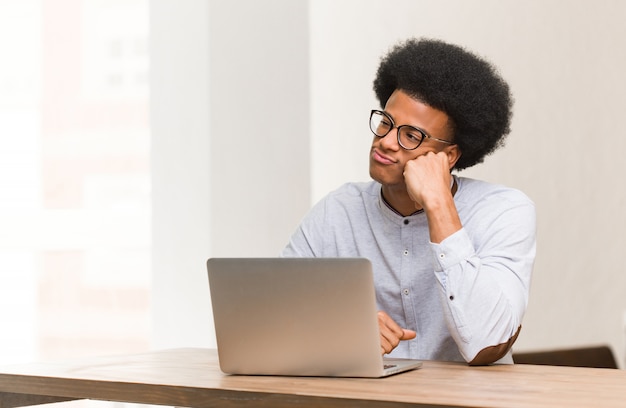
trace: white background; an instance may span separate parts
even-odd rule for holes
[[[155,301],[165,300],[175,281],[178,303],[171,299],[155,306],[155,340],[157,345],[213,344],[209,305],[205,302],[203,257],[227,255],[270,256],[277,254],[310,205],[329,191],[348,180],[367,180],[367,152],[371,137],[366,124],[368,110],[377,106],[371,85],[380,56],[397,41],[412,36],[435,37],[467,47],[495,63],[510,84],[516,101],[512,132],[505,147],[476,167],[461,174],[520,188],[536,202],[538,217],[538,251],[529,308],[515,350],[524,350],[608,343],[624,365],[624,311],[626,307],[626,275],[623,264],[626,190],[620,181],[626,137],[622,122],[626,91],[625,3],[620,1],[549,0],[509,1],[498,0],[378,1],[223,1],[184,3],[184,16],[173,18],[166,0],[152,2],[152,32],[168,28],[155,26],[155,16],[166,15],[189,54],[165,61],[159,42],[152,42],[153,66],[163,64],[172,70],[171,81],[195,82],[196,86],[172,86],[152,77],[153,107],[182,115],[199,111],[197,100],[201,98],[197,132],[182,122],[175,135],[189,153],[175,159],[165,144],[159,149],[159,121],[175,127],[176,117],[153,116],[154,165],[172,172],[181,167],[199,166],[204,174],[191,173],[187,185],[164,190],[153,199],[165,207],[154,218]],[[159,228],[169,228],[176,221],[178,241],[159,248]],[[193,196],[191,211],[182,209],[178,194]],[[244,128],[243,145],[230,144],[238,129]],[[167,87],[175,97],[158,99],[158,87]],[[275,206],[293,203],[282,217],[276,215]],[[272,126],[255,124],[267,116],[274,118]],[[206,162],[207,154],[219,167],[210,167]],[[285,126],[284,119],[304,117]],[[293,77],[308,81],[294,86]],[[198,71],[198,53],[205,56]],[[164,310],[173,311],[170,318],[165,317]]]
[[[0,69],[0,287],[3,363],[37,358],[43,331],[56,340],[46,358],[166,347],[215,345],[204,262],[211,256],[275,256],[312,204],[345,181],[367,180],[367,154],[371,138],[367,125],[368,110],[377,107],[371,85],[380,57],[396,42],[411,36],[435,37],[462,45],[493,61],[511,86],[516,101],[512,132],[504,148],[463,174],[522,189],[536,202],[538,217],[538,251],[529,307],[515,350],[525,350],[607,343],[615,350],[621,366],[625,366],[626,275],[623,264],[626,190],[620,181],[626,137],[622,119],[626,103],[625,1],[613,0],[200,0],[106,1],[100,0],[0,0],[0,47],[4,56]],[[150,101],[149,130],[110,123],[83,136],[69,132],[56,136],[57,145],[40,145],[42,104],[56,105],[40,71],[52,59],[42,51],[57,39],[44,34],[41,19],[78,14],[84,19],[80,58],[53,60],[55,69],[71,72],[81,69],[84,101]],[[42,207],[41,160],[44,149],[55,158],[100,153],[123,156],[130,152],[143,159],[150,149],[150,174],[86,174],[81,208],[48,210]],[[47,252],[85,250],[83,280],[64,283],[52,280],[57,308],[74,299],[76,287],[101,293],[98,313],[70,302],[68,317],[38,306]],[[134,48],[136,57],[119,60],[102,59],[106,49],[116,55],[120,45]],[[120,73],[134,78],[135,87],[120,87]],[[133,293],[144,294],[139,306],[151,305],[150,311],[139,308]],[[116,34],[121,28],[122,43],[104,41]],[[149,47],[149,72],[144,47]],[[91,342],[83,347],[72,339]]]

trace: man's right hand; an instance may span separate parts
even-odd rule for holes
[[[381,354],[387,354],[397,347],[400,341],[412,339],[416,337],[416,332],[411,330],[401,328],[388,314],[383,311],[378,311],[378,319],[381,342]]]

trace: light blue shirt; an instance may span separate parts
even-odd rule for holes
[[[438,244],[430,243],[426,215],[421,212],[404,218],[388,207],[381,197],[381,185],[376,182],[345,184],[315,205],[292,236],[281,256],[288,257],[366,257],[372,262],[378,307],[386,312],[402,327],[416,331],[416,339],[401,342],[389,356],[427,360],[470,361],[483,349],[505,343],[519,330],[527,306],[536,246],[535,236],[536,224],[534,204],[527,196],[517,190],[476,180],[455,176],[458,187],[454,200],[463,228]],[[510,351],[498,362],[511,363]]]

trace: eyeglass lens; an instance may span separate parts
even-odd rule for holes
[[[411,126],[406,125],[402,125],[397,128],[398,132],[398,141],[403,148],[410,150],[417,148],[421,143],[423,139],[423,134]],[[384,113],[377,111],[373,111],[370,120],[370,129],[377,137],[384,137],[393,129],[394,125],[390,119]]]

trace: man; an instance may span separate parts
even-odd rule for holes
[[[470,364],[512,363],[510,350],[520,331],[522,318],[526,310],[535,251],[535,205],[522,193],[513,189],[450,174],[453,169],[464,169],[479,163],[502,144],[509,131],[512,103],[508,86],[489,63],[460,47],[439,41],[413,39],[395,46],[382,60],[373,85],[382,109],[370,112],[370,128],[374,135],[370,155],[370,175],[374,181],[363,183],[348,183],[328,195],[311,210],[292,237],[282,255],[288,257],[367,257],[373,264],[381,339],[381,352],[397,357],[458,361],[466,361]]]

